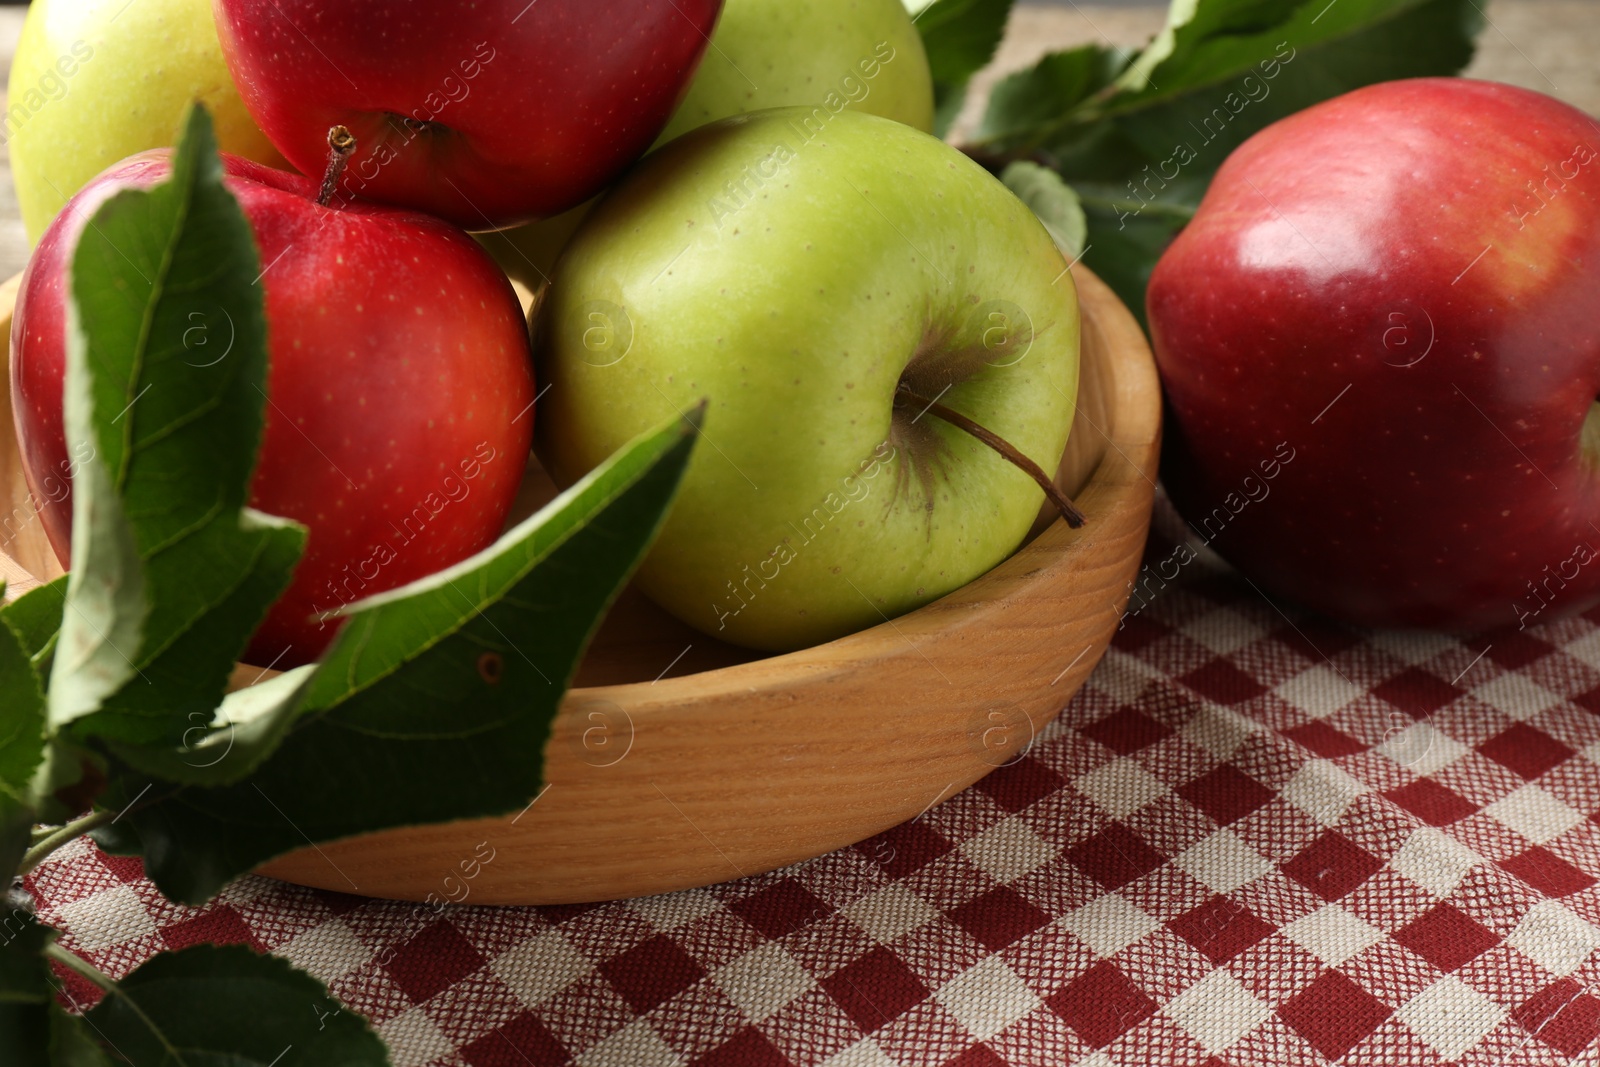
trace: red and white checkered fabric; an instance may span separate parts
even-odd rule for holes
[[[30,882],[46,920],[68,931],[64,944],[118,976],[158,951],[205,940],[246,942],[305,966],[378,1026],[400,1067],[650,1067],[1124,1065],[1490,1064],[1502,1067],[1596,1061],[1600,1015],[1600,614],[1462,641],[1439,635],[1359,634],[1273,606],[1224,569],[1202,558],[1131,617],[1087,686],[1024,758],[912,822],[851,848],[769,875],[663,897],[588,906],[433,911],[245,879],[204,910],[171,906],[142,878],[139,865],[76,844],[39,869]]]

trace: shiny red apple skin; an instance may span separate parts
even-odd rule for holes
[[[251,223],[260,250],[268,327],[269,361],[263,445],[252,484],[251,507],[307,525],[308,547],[283,598],[274,606],[246,656],[248,662],[282,668],[316,659],[338,628],[320,614],[435,572],[490,545],[504,527],[531,444],[533,381],[527,333],[518,303],[504,276],[472,239],[442,220],[374,204],[326,208],[315,203],[318,182],[224,155],[225,180]],[[48,228],[24,275],[12,327],[11,390],[24,471],[50,542],[63,565],[70,565],[70,475],[81,457],[68,457],[63,424],[68,268],[78,233],[100,203],[122,188],[155,185],[170,173],[168,149],[125,159],[86,185]],[[219,358],[232,326],[201,313],[187,342],[197,362]]]
[[[357,148],[340,186],[345,193],[435,213],[469,229],[492,229],[556,214],[595,195],[650,146],[687,90],[720,13],[722,0],[484,0],[469,4],[399,4],[378,0],[213,0],[224,55],[248,110],[277,148],[303,173],[321,176],[326,162],[328,129],[342,123],[357,137]],[[428,124],[420,131],[405,125],[406,118]]]
[[[1148,290],[1148,318],[1168,400],[1166,486],[1186,520],[1268,595],[1288,597],[1350,624],[1471,630],[1525,626],[1584,609],[1600,600],[1600,473],[1581,445],[1582,430],[1600,389],[1600,130],[1582,113],[1541,94],[1498,84],[1456,79],[1418,79],[1370,86],[1306,110],[1263,130],[1240,147],[1218,172],[1195,217],[1158,262]],[[1294,456],[1270,481],[1261,476],[1281,444]]]

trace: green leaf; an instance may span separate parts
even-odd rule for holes
[[[52,665],[48,709],[50,727],[81,739],[114,739],[131,761],[138,745],[179,750],[197,715],[209,722],[221,702],[234,661],[289,578],[304,546],[304,529],[248,509],[249,484],[262,431],[267,352],[259,260],[250,227],[234,197],[225,189],[209,116],[198,106],[191,111],[167,181],[149,189],[126,189],[109,198],[84,229],[73,255],[66,407],[68,440],[90,457],[75,475],[73,557],[65,614]],[[184,342],[197,318],[229,323],[234,343],[222,358],[196,361]]]
[[[966,99],[966,85],[935,84],[935,107],[932,134],[943,139],[959,116]]]
[[[12,628],[22,641],[24,649],[37,667],[44,673],[45,661],[52,649],[61,625],[66,588],[68,579],[63,576],[36,588],[0,608],[0,618]]]
[[[1001,174],[1001,181],[1039,217],[1064,257],[1071,261],[1076,260],[1083,252],[1087,226],[1084,211],[1077,194],[1053,171],[1028,161],[1010,163]]]
[[[385,1046],[360,1015],[341,1007],[321,982],[283,960],[258,954],[242,946],[201,945],[155,956],[120,981],[85,1018],[96,1035],[122,1059],[139,1067],[387,1067],[390,1061]]]
[[[30,795],[35,807],[32,821],[52,825],[64,825],[95,804],[103,786],[105,763],[103,755],[87,751],[67,737],[58,735],[49,739],[44,760],[31,782]]]
[[[192,713],[192,726],[184,732],[180,748],[126,745],[113,741],[106,743],[110,752],[138,771],[167,782],[201,785],[228,785],[247,777],[277,748],[300,713],[304,694],[317,668],[309,664],[227,695],[214,716]]]
[[[358,604],[311,680],[300,717],[279,749],[246,782],[222,788],[188,788],[132,811],[116,826],[95,836],[111,849],[142,851],[148,873],[167,897],[190,904],[209,900],[231,879],[288,850],[386,828],[505,814],[524,807],[542,784],[542,755],[554,715],[598,623],[641,559],[671,504],[697,433],[689,422],[679,421],[634,441],[484,553],[421,581]],[[133,800],[146,783],[126,775],[107,798],[111,807]]]
[[[31,912],[8,905],[0,914],[0,1003],[47,1003],[53,994],[48,971],[41,954],[54,935],[54,931],[39,922]]]
[[[30,658],[30,648],[37,634],[31,625],[26,635],[15,628],[18,623],[28,623],[28,610],[19,613],[12,610],[21,600],[0,611],[0,708],[0,884],[8,884],[28,846],[30,829],[34,818],[34,806],[30,798],[30,784],[43,761],[46,749],[45,720],[45,697],[40,677]]]
[[[935,93],[934,134],[943,137],[958,116],[966,97],[966,86],[972,75],[990,62],[1003,36],[1013,0],[933,0],[921,5],[907,4],[926,50]]]
[[[934,0],[914,14],[914,22],[921,34],[934,84],[962,86],[991,60],[1003,36],[1013,0]]]
[[[1307,107],[1362,86],[1399,78],[1455,74],[1471,60],[1483,17],[1473,0],[1311,0],[1291,8],[1256,0],[1210,0],[1200,5],[1194,19],[1175,32],[1172,55],[1153,65],[1145,82],[1140,67],[1148,52],[1122,76],[1135,89],[1105,109],[1120,131],[1166,174],[1176,164],[1160,165],[1192,151],[1195,159],[1180,168],[1210,175],[1231,152],[1256,131]],[[1290,17],[1270,26],[1261,26],[1270,16],[1288,9]]]
[[[31,842],[31,832],[36,816],[33,808],[5,795],[0,795],[0,879],[7,879],[20,868],[22,861]]]
[[[83,1035],[81,1021],[63,1011],[54,999],[60,985],[50,971],[43,952],[58,934],[38,921],[31,912],[16,907],[0,914],[0,1063],[8,1067],[108,1067],[108,1062],[95,1044]]]
[[[1108,86],[1127,65],[1134,52],[1088,44],[1073,49],[1046,54],[1032,67],[1012,73],[997,83],[991,92],[985,113],[976,135],[979,140],[1006,140],[1024,135],[1065,115]]]
[[[13,907],[0,915],[0,1063],[8,1067],[109,1067],[109,1060],[87,1033],[83,1020],[64,1011],[54,998],[63,988],[50,971],[44,953],[58,933],[38,922],[32,912]]]
[[[10,802],[22,807],[26,802],[28,785],[43,758],[45,749],[45,697],[40,679],[31,661],[27,639],[13,628],[11,617],[8,613],[0,616],[0,694],[5,694],[0,706],[0,807]],[[0,877],[10,873],[7,869],[0,872]]]
[[[50,1067],[111,1067],[111,1061],[90,1033],[90,1028],[82,1017],[69,1014],[56,1004],[51,1004],[50,1009]]]
[[[1172,202],[1146,203],[1136,200],[1093,196],[1080,188],[1087,225],[1084,261],[1119,297],[1143,325],[1145,321],[1144,294],[1156,262],[1172,240],[1193,215],[1194,207]]]
[[[1307,0],[1294,4],[1273,0],[1175,0],[1166,30],[1117,77],[1112,87],[1068,104],[1064,93],[1055,100],[1068,105],[1051,116],[1042,101],[1029,108],[1026,93],[1049,86],[1050,80],[1038,68],[1014,89],[1007,89],[982,138],[985,147],[1024,151],[1038,150],[1092,162],[1064,167],[1066,178],[1131,176],[1148,162],[1170,181],[1174,168],[1198,177],[1212,174],[1232,149],[1258,130],[1294,112],[1363,85],[1397,78],[1454,73],[1469,63],[1482,19],[1472,0]],[[1081,55],[1056,74],[1073,89],[1093,59]]]
[[[0,1063],[8,1067],[49,1067],[51,988],[48,969],[40,953],[53,935],[51,930],[38,923],[30,913],[8,907],[0,916]]]
[[[1204,62],[1203,56],[1207,47],[1224,40],[1244,41],[1272,31],[1290,21],[1305,4],[1285,3],[1280,0],[1177,0],[1171,0],[1166,21],[1162,29],[1119,80],[1119,88],[1135,93],[1148,88],[1171,93],[1172,89],[1162,90],[1155,75],[1158,70],[1164,75],[1178,75],[1190,71],[1189,79],[1162,78],[1170,84],[1191,84],[1216,74],[1227,75],[1228,67]]]
[[[26,1004],[0,1003],[0,1062],[7,1067],[111,1067],[111,1061],[90,1036],[83,1020],[66,1012],[58,1004]]]
[[[972,151],[983,160],[1033,159],[1047,163],[1081,195],[1088,224],[1084,259],[1142,319],[1146,281],[1161,252],[1192,215],[1217,168],[1246,138],[1288,115],[1358,87],[1392,79],[1455,73],[1468,63],[1484,19],[1472,0],[1174,0],[1166,29],[1130,64],[1119,53],[1090,46],[1052,55],[998,84]]]
[[[0,1062],[9,1067],[52,1067],[49,1054],[50,1026],[49,1004],[0,1002]]]

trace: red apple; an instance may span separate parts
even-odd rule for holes
[[[249,112],[278,149],[305,174],[320,176],[326,163],[328,128],[341,123],[356,136],[357,148],[340,186],[346,193],[435,213],[470,229],[491,229],[556,214],[593,196],[651,145],[684,95],[715,24],[722,0],[480,0],[471,4],[398,4],[369,0],[213,0],[224,55]]]
[[[1187,522],[1260,587],[1358,625],[1478,629],[1548,620],[1600,601],[1600,129],[1587,115],[1546,96],[1510,86],[1458,79],[1418,79],[1370,86],[1303,111],[1256,134],[1224,162],[1192,221],[1161,259],[1148,286],[1148,317],[1169,403],[1165,483]]]
[[[533,383],[527,333],[517,300],[504,276],[477,244],[453,226],[429,216],[371,204],[327,208],[315,202],[319,182],[224,155],[225,183],[241,203],[260,248],[269,336],[269,366],[264,438],[249,503],[261,511],[298,520],[309,528],[307,550],[284,597],[275,605],[247,654],[249,662],[282,667],[314,660],[332,638],[337,624],[317,617],[357,599],[426,576],[491,544],[505,524],[531,442]],[[92,180],[51,223],[25,271],[12,329],[11,387],[26,477],[55,554],[68,566],[71,516],[70,475],[84,456],[68,456],[63,423],[68,272],[78,233],[99,205],[120,189],[153,185],[170,174],[168,149],[133,156]],[[232,326],[197,311],[187,342],[197,363],[224,358]]]

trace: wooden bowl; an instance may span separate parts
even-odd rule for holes
[[[1115,632],[1140,562],[1152,503],[1160,432],[1160,392],[1150,349],[1132,316],[1100,280],[1080,266],[1073,268],[1084,315],[1079,413],[1057,479],[1088,517],[1079,532],[1042,514],[1035,538],[989,573],[928,606],[873,628],[803,651],[763,658],[692,631],[630,590],[613,610],[564,702],[545,753],[545,791],[520,815],[382,832],[299,852],[267,864],[261,873],[305,885],[377,897],[498,904],[586,902],[661,893],[767,871],[850,845],[916,816],[1020,755],[1077,691]],[[12,433],[0,435],[0,546],[0,568],[15,594],[61,573],[29,502]],[[535,464],[524,483],[523,514],[554,492]],[[8,338],[18,279],[0,285],[0,335]],[[0,419],[11,425],[9,392],[0,393]]]

